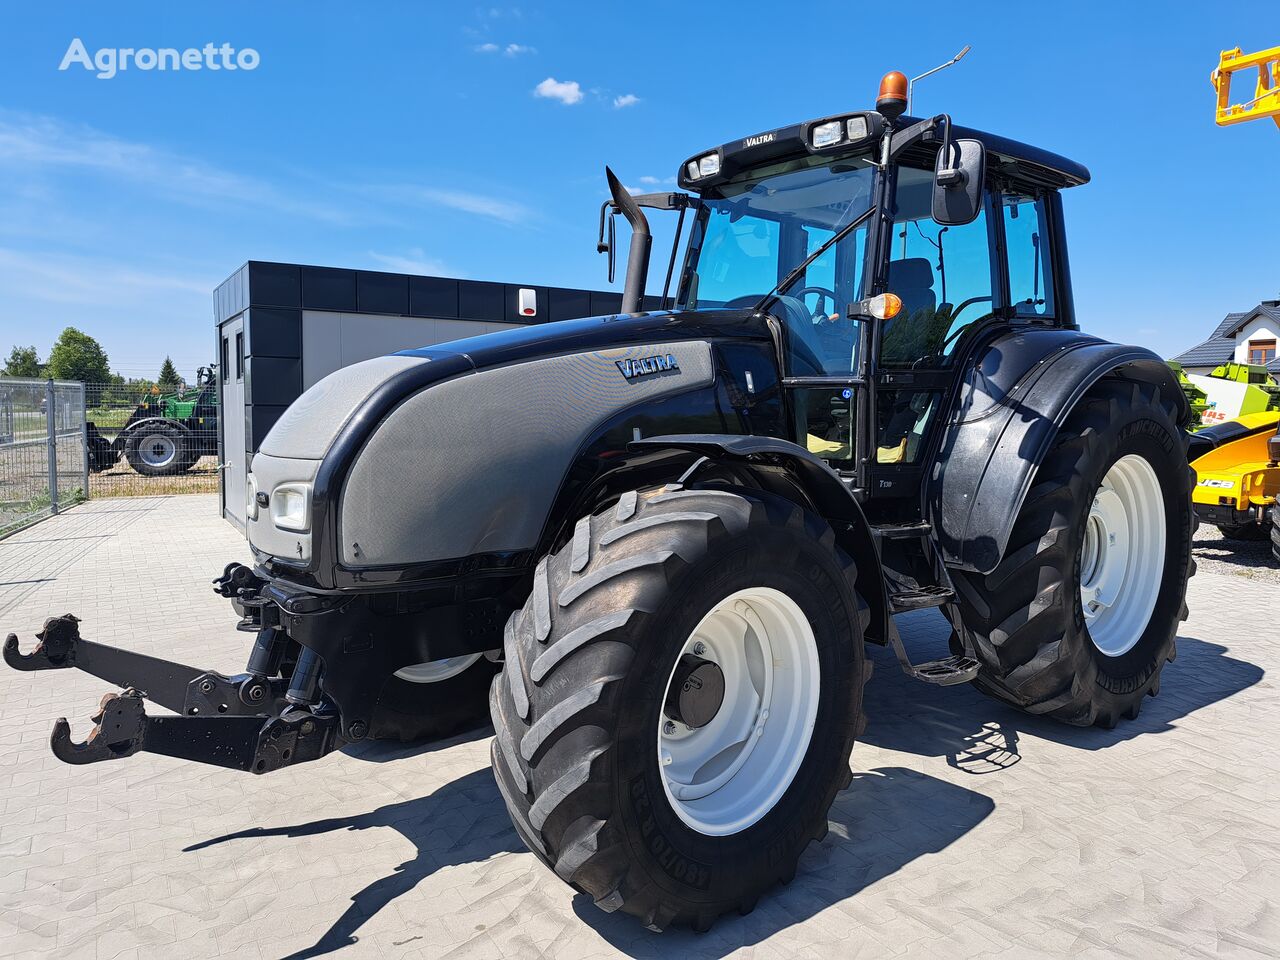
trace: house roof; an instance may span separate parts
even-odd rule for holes
[[[1280,301],[1264,301],[1252,310],[1244,314],[1230,314],[1215,333],[1215,335],[1235,336],[1245,326],[1258,317],[1266,316],[1280,324]],[[1233,317],[1238,318],[1228,325],[1228,321]]]
[[[1265,301],[1249,311],[1228,313],[1209,338],[1172,359],[1184,366],[1199,367],[1206,366],[1215,367],[1233,360],[1237,344],[1234,338],[1243,327],[1259,316],[1265,315],[1280,323],[1280,301]],[[1280,373],[1280,358],[1267,365],[1271,373]]]

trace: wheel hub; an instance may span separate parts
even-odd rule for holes
[[[1093,643],[1104,654],[1115,657],[1128,652],[1138,642],[1150,619],[1160,589],[1165,549],[1165,519],[1162,490],[1154,470],[1145,458],[1132,454],[1120,458],[1105,475],[1091,503],[1079,557],[1079,589],[1082,612]]]
[[[820,684],[817,644],[811,624],[795,601],[778,589],[759,587],[736,592],[717,603],[684,643],[669,676],[656,736],[659,768],[665,793],[674,811],[691,828],[708,836],[736,834],[765,816],[783,796],[804,759],[816,718]]]
[[[174,442],[168,437],[161,434],[153,434],[144,438],[138,448],[143,460],[152,466],[158,467],[167,465],[174,457],[176,450]]]
[[[698,729],[707,725],[717,714],[723,702],[725,690],[724,673],[717,664],[689,652],[681,656],[669,687],[664,712],[668,718],[691,729]]]

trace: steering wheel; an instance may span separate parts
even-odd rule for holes
[[[829,322],[836,306],[837,296],[834,291],[829,288],[818,285],[808,285],[788,294],[803,303],[806,295],[816,294],[818,299],[811,314],[811,320],[820,320]],[[826,310],[823,305],[829,300],[831,304],[831,311]],[[808,310],[808,304],[804,305]]]

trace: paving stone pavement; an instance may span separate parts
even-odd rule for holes
[[[115,958],[448,957],[929,957],[1252,957],[1280,955],[1280,750],[1275,746],[1280,713],[1273,677],[1280,666],[1280,607],[1274,586],[1210,575],[1196,577],[1177,657],[1139,719],[1114,731],[1070,729],[1008,710],[967,687],[934,688],[908,681],[882,649],[868,691],[869,729],[853,753],[854,782],[836,801],[828,840],[809,848],[794,883],[767,896],[750,916],[723,920],[709,933],[649,934],[629,919],[599,912],[526,853],[511,830],[487,764],[487,730],[424,748],[367,745],[264,777],[253,777],[149,755],[84,767],[63,766],[47,749],[52,720],[66,714],[81,738],[106,683],[72,671],[23,675],[0,667],[0,956],[111,959]],[[217,517],[215,497],[190,496],[90,503],[0,542],[0,627],[18,632],[26,650],[46,614],[76,612],[86,637],[233,673],[242,667],[249,637],[234,630],[230,609],[207,585],[226,563],[248,553],[239,534]],[[927,656],[945,643],[938,618],[916,614],[902,626],[912,650]]]

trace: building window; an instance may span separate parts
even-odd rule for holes
[[[229,339],[226,335],[221,338],[221,370],[223,383],[230,383],[229,343]]]
[[[1274,338],[1270,340],[1256,340],[1248,342],[1247,362],[1250,364],[1265,365],[1270,363],[1276,359],[1277,342]]]
[[[244,336],[243,331],[236,333],[235,339],[236,345],[236,380],[239,381],[243,380],[244,372],[244,361],[245,357],[244,344]]]

